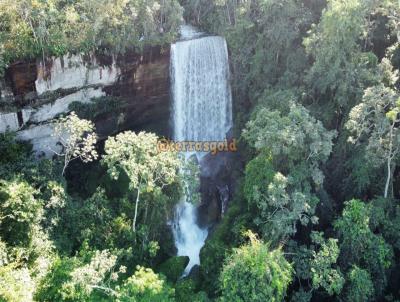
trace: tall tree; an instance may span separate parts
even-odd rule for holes
[[[386,180],[383,192],[384,198],[388,197],[390,186],[393,180],[393,173],[400,150],[400,130],[398,126],[400,119],[399,115],[400,109],[400,93],[393,87],[397,80],[397,72],[393,72],[389,62],[384,60],[383,63],[386,63],[387,67],[384,71],[384,80],[386,80],[388,87],[383,84],[371,87],[365,90],[362,102],[351,110],[348,121],[345,127],[350,130],[352,135],[348,138],[350,142],[365,145],[367,158],[372,162],[372,164],[379,167],[385,164],[386,168]]]
[[[308,247],[303,245],[299,247],[293,240],[289,244],[289,250],[294,252],[287,254],[292,255],[293,263],[297,277],[299,281],[300,289],[292,296],[292,301],[311,301],[313,292],[327,293],[329,296],[338,295],[342,290],[345,280],[337,264],[337,260],[340,252],[338,245],[338,240],[333,238],[325,239],[322,232],[312,232],[310,236],[312,244]]]
[[[157,188],[161,189],[177,180],[177,170],[181,164],[175,152],[163,152],[158,150],[157,145],[158,138],[155,134],[142,132],[137,134],[130,131],[126,131],[108,139],[105,144],[105,154],[102,160],[108,167],[108,172],[113,179],[117,180],[122,171],[127,175],[130,181],[129,185],[130,189],[136,193],[135,210],[132,226],[133,230],[136,231],[136,224],[140,199],[140,195],[144,192],[151,192]]]
[[[287,172],[292,170],[300,165],[305,165],[316,185],[321,185],[323,181],[323,176],[319,166],[327,160],[332,150],[333,139],[336,135],[336,131],[327,131],[324,127],[321,122],[314,118],[305,107],[295,102],[291,101],[289,104],[289,111],[286,115],[276,111],[272,111],[267,108],[260,108],[249,122],[243,132],[244,138],[254,147],[260,152],[266,150],[270,152],[274,161],[275,165],[280,166],[280,169]]]
[[[250,239],[250,243],[234,250],[233,254],[226,259],[220,278],[222,294],[222,301],[241,301],[245,302],[282,301],[286,294],[286,291],[291,281],[292,273],[292,268],[285,258],[280,249],[270,250],[268,244],[264,243],[257,239],[253,233],[249,232]]]
[[[380,234],[374,234],[370,228],[371,206],[358,200],[352,200],[345,203],[345,207],[341,216],[333,223],[339,239],[340,253],[339,262],[343,270],[349,270],[351,266],[356,265],[363,269],[367,270],[371,275],[374,286],[376,297],[379,297],[383,292],[387,284],[387,274],[386,270],[390,267],[393,260],[393,252],[392,248],[383,238]]]
[[[297,221],[306,226],[310,222],[317,223],[318,219],[314,216],[316,206],[319,201],[314,192],[322,187],[324,175],[321,169],[322,164],[328,159],[332,149],[332,141],[335,136],[335,131],[327,131],[320,122],[310,115],[307,109],[292,101],[289,106],[289,111],[286,115],[276,111],[272,111],[267,108],[261,108],[248,123],[243,133],[244,138],[261,153],[248,164],[246,171],[246,196],[250,204],[255,204],[259,210],[255,218],[256,224],[261,226],[264,235],[275,243],[296,233]],[[253,178],[257,170],[265,174],[265,179]],[[264,183],[255,183],[259,179]],[[265,154],[271,154],[269,159]]]
[[[310,30],[309,35],[303,40],[308,54],[315,60],[307,76],[307,80],[315,98],[326,105],[321,113],[324,121],[333,122],[338,117],[348,113],[351,107],[355,105],[362,95],[363,89],[375,81],[374,72],[377,62],[375,55],[369,52],[366,46],[369,46],[369,18],[381,1],[347,0],[329,0],[327,7],[323,12],[320,22]]]
[[[63,176],[66,169],[70,162],[79,158],[84,162],[90,162],[97,159],[98,155],[95,147],[97,140],[94,124],[90,121],[81,119],[73,112],[66,117],[63,117],[58,120],[55,125],[54,135],[58,141],[62,148],[60,152],[53,150],[52,151],[57,155],[64,158],[64,163],[62,173]]]

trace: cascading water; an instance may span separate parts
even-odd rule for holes
[[[207,36],[190,26],[182,26],[181,33],[181,40],[171,46],[171,82],[173,102],[173,114],[174,138],[175,142],[192,141],[199,142],[222,141],[226,138],[226,134],[232,126],[232,110],[231,91],[229,81],[229,70],[227,46],[224,38],[217,36]],[[193,266],[200,263],[199,254],[208,234],[208,230],[200,228],[197,223],[197,208],[189,202],[190,196],[184,196],[182,202],[177,206],[173,229],[174,237],[179,256],[189,256],[190,260],[184,274],[188,274]],[[200,166],[202,163],[202,153],[196,152]],[[185,157],[189,158],[190,154],[186,152]]]
[[[175,141],[222,141],[225,137],[227,131],[232,127],[232,111],[231,92],[229,82],[229,70],[227,46],[224,38],[216,36],[205,36],[185,41],[180,41],[172,45],[171,54],[173,109],[174,137]],[[184,28],[183,32],[190,35],[182,35],[186,39],[197,34]]]

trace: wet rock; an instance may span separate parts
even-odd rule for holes
[[[187,278],[191,279],[196,283],[194,284],[198,284],[200,281],[201,276],[200,271],[200,266],[198,265],[194,265],[196,266],[193,266],[188,275]]]
[[[202,203],[199,208],[199,222],[201,226],[211,226],[219,221],[224,213],[226,212],[231,196],[231,188],[234,181],[231,171],[232,171],[236,154],[229,152],[222,152],[215,155],[208,154],[203,160],[201,175],[201,183],[200,190]]]
[[[15,98],[16,105],[20,107],[29,104],[28,101],[24,101],[24,97],[25,95],[36,91],[35,86],[36,74],[36,64],[33,60],[28,62],[18,62],[13,64],[6,70],[5,75],[8,80],[9,80],[12,91]]]
[[[185,256],[176,256],[170,258],[161,264],[158,269],[157,272],[162,273],[170,282],[174,283],[178,281],[178,280],[182,275],[185,269],[189,262],[189,257]]]

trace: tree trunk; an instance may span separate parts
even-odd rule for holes
[[[67,154],[66,154],[64,158],[64,166],[62,172],[62,176],[65,176],[65,172],[68,165],[69,161]]]
[[[384,198],[387,198],[390,184],[392,177],[392,159],[394,158],[393,145],[393,129],[395,125],[395,124],[393,121],[390,128],[389,137],[390,141],[389,142],[389,151],[387,159],[387,176],[384,193]]]
[[[135,211],[132,227],[133,232],[136,232],[136,224],[138,208],[140,192],[140,189],[138,189],[137,192],[137,194],[135,206]]]
[[[387,198],[389,188],[391,177],[391,159],[392,158],[388,157],[387,162],[387,177],[385,187],[384,194],[384,198]]]
[[[145,224],[147,222],[148,210],[148,202],[147,202],[145,207],[144,222]]]
[[[394,174],[396,166],[395,163],[394,163],[391,168],[391,195],[390,195],[393,199],[394,195]]]

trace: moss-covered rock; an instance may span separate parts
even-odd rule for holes
[[[198,286],[197,286],[195,281],[189,277],[178,281],[175,287],[175,297],[177,302],[185,302],[189,301],[196,302],[203,302],[210,301],[205,292],[201,291],[198,292]]]
[[[179,281],[178,281],[175,287],[176,300],[179,302],[189,301],[193,299],[191,299],[194,295],[196,287],[194,281],[189,278],[185,278]]]
[[[189,262],[189,257],[185,256],[176,256],[170,258],[164,262],[159,266],[158,272],[166,276],[168,281],[173,282],[171,283],[176,283],[183,273],[185,269]]]
[[[190,271],[189,275],[187,277],[193,281],[196,286],[199,286],[201,282],[201,274],[200,267],[199,265],[195,265]]]

